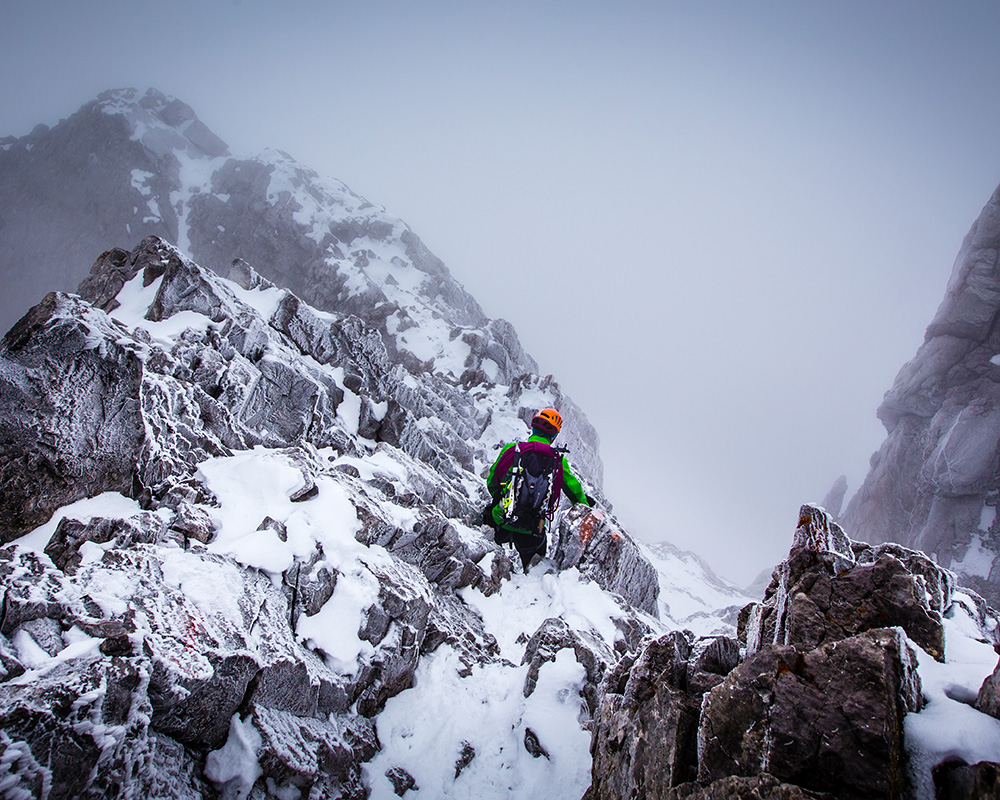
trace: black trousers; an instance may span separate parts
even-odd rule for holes
[[[495,533],[495,540],[498,544],[513,543],[522,560],[522,567],[526,573],[529,565],[534,556],[544,557],[547,549],[547,538],[543,533],[541,535],[512,530],[500,526]]]

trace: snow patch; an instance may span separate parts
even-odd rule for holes
[[[952,564],[952,569],[965,575],[988,578],[991,572],[996,557],[996,553],[984,546],[983,537],[974,533],[971,538],[969,545],[961,560]]]
[[[219,786],[229,784],[228,791],[223,795],[237,798],[244,798],[248,796],[254,784],[263,774],[257,755],[264,743],[251,718],[241,722],[238,714],[234,714],[231,721],[229,736],[224,746],[220,749],[209,753],[206,760],[205,775]]]
[[[934,767],[950,759],[960,759],[971,765],[981,761],[1000,761],[1000,721],[971,707],[985,678],[991,674],[997,664],[997,655],[992,646],[984,641],[977,624],[961,602],[955,602],[944,618],[946,646],[944,664],[935,660],[911,640],[910,645],[917,654],[918,669],[925,705],[920,712],[907,714],[904,721],[904,733],[917,800],[934,800],[934,787],[931,772]]]

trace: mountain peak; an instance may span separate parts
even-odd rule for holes
[[[199,120],[191,106],[154,88],[149,88],[142,92],[135,88],[128,87],[105,91],[100,94],[93,106],[108,115],[119,115],[125,117],[132,131],[132,138],[139,141],[156,155],[162,157],[172,150],[184,150],[190,154],[217,157],[230,154],[228,145]]]

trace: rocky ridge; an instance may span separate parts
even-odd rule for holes
[[[456,436],[448,445],[440,421],[419,416],[428,406],[418,380],[390,359],[380,334],[356,317],[319,312],[238,262],[229,281],[203,269],[162,240],[150,236],[133,251],[103,253],[77,295],[49,294],[0,341],[0,492],[2,599],[0,662],[1,783],[7,796],[92,797],[362,796],[395,790],[418,772],[377,719],[413,683],[416,672],[442,660],[461,691],[474,692],[463,678],[485,669],[522,684],[525,709],[561,696],[562,720],[584,735],[606,667],[658,627],[656,572],[609,513],[581,539],[582,518],[566,514],[559,528],[562,573],[545,577],[564,593],[585,594],[599,611],[566,624],[557,608],[508,643],[483,610],[512,578],[512,559],[476,525],[485,498],[482,475],[493,456],[488,437]],[[547,396],[545,382],[525,377],[511,386],[470,389],[464,401],[470,430],[519,424],[519,406]],[[558,738],[538,723],[517,722],[519,752],[529,759],[558,750]],[[470,781],[491,757],[492,740],[470,736],[451,742]],[[564,760],[546,779],[581,779],[575,761]],[[363,772],[374,757],[389,761],[372,775]],[[530,590],[532,576],[513,576]]]
[[[977,638],[991,668],[1000,636],[997,614],[975,593],[957,587],[955,576],[920,553],[897,545],[870,545],[851,541],[823,509],[805,505],[787,561],[778,566],[763,600],[742,609],[737,640],[724,636],[696,641],[678,632],[648,639],[638,653],[625,656],[606,676],[594,722],[592,799],[632,797],[697,798],[890,798],[975,797],[996,772],[996,763],[955,769],[961,762],[945,731],[921,731],[925,707],[933,726],[942,724],[941,707],[957,698],[958,684],[948,683],[952,698],[921,682],[921,674],[933,675],[928,663],[946,663],[946,648],[962,659],[956,627],[964,624]],[[995,674],[984,682],[978,701],[974,694],[958,699],[994,716]],[[993,731],[998,723],[980,716]]]
[[[562,441],[571,447],[576,467],[598,491],[603,481],[596,433],[583,414],[552,380],[537,376],[538,368],[507,321],[490,318],[403,221],[359,196],[339,181],[323,178],[281,151],[269,150],[257,156],[236,156],[183,102],[156,91],[110,90],[50,129],[42,124],[25,137],[0,140],[0,197],[10,199],[0,205],[0,269],[6,290],[0,309],[0,328],[6,329],[50,290],[75,291],[95,255],[113,245],[128,250],[150,234],[175,243],[184,255],[226,277],[235,259],[248,263],[267,281],[286,289],[318,311],[356,317],[379,334],[389,359],[420,379],[416,391],[429,419],[445,413],[461,439],[490,438],[494,444],[523,429],[519,422],[512,431],[473,414],[478,430],[467,424],[469,392],[520,383],[521,394],[555,398],[567,422]]]

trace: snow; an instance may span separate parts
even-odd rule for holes
[[[967,549],[961,560],[952,564],[952,569],[964,575],[988,578],[993,568],[995,553],[984,546],[983,536],[974,533]],[[987,509],[992,510],[995,516],[995,507],[984,507],[984,516]]]
[[[241,721],[238,714],[234,714],[231,721],[229,737],[221,749],[210,753],[206,759],[205,776],[219,785],[231,782],[231,794],[224,795],[239,800],[248,796],[255,782],[263,773],[256,754],[264,741],[249,717],[245,722]]]
[[[465,678],[461,661],[451,647],[443,646],[422,661],[416,672],[415,687],[389,700],[377,723],[382,750],[364,769],[367,783],[372,787],[372,800],[393,800],[396,796],[385,772],[399,766],[413,776],[421,796],[439,798],[495,798],[526,797],[581,798],[590,782],[589,735],[578,722],[584,705],[579,694],[585,674],[569,650],[560,651],[555,661],[542,665],[534,693],[526,700],[522,690],[528,667],[513,667],[497,663],[473,666]],[[525,732],[530,727],[550,757],[533,758],[524,747]],[[475,756],[456,778],[457,763],[465,743],[473,748]]]
[[[221,507],[208,509],[217,528],[217,535],[210,546],[213,551],[233,556],[237,561],[264,571],[278,578],[294,557],[309,558],[317,542],[322,545],[328,559],[336,567],[340,559],[349,560],[369,551],[353,538],[360,527],[355,508],[343,487],[330,478],[320,477],[317,482],[318,495],[307,503],[293,503],[289,498],[304,486],[302,474],[281,452],[260,446],[231,456],[210,459],[200,464],[198,475],[220,501]],[[284,543],[270,530],[258,531],[257,527],[268,516],[286,525],[288,540]]]
[[[620,608],[597,584],[583,578],[576,568],[556,573],[539,575],[533,573],[513,575],[500,592],[487,596],[475,588],[467,587],[458,592],[464,601],[478,611],[484,621],[487,631],[497,639],[502,656],[515,663],[519,663],[524,653],[526,641],[548,618],[560,618],[574,629],[593,632],[612,647],[619,635],[613,620],[623,615]]]
[[[248,290],[226,280],[225,286],[232,291],[236,298],[257,312],[263,320],[270,320],[277,310],[282,300],[289,294],[286,290],[276,287]]]
[[[160,322],[154,322],[146,319],[145,315],[155,299],[163,278],[158,278],[147,286],[143,286],[143,273],[140,272],[124,285],[116,297],[120,305],[109,314],[112,318],[131,329],[140,328],[146,330],[154,341],[168,351],[175,341],[185,330],[192,329],[206,331],[213,325],[212,320],[206,316],[190,311],[179,312]]]
[[[32,638],[25,630],[19,630],[14,636],[12,642],[18,652],[18,657],[27,669],[23,674],[9,681],[7,685],[29,685],[47,674],[63,663],[75,659],[100,657],[99,646],[103,640],[90,637],[76,629],[73,640],[54,656],[49,656]]]
[[[314,616],[302,616],[297,627],[297,634],[307,645],[323,654],[328,665],[338,673],[351,676],[355,675],[360,667],[359,659],[364,655],[371,655],[375,652],[371,644],[359,638],[358,633],[365,621],[367,610],[378,601],[379,582],[362,564],[349,572],[340,574],[333,595]]]
[[[724,632],[734,636],[735,631],[720,619],[719,611],[736,606],[742,607],[755,600],[743,590],[720,579],[694,553],[683,551],[665,542],[655,546],[639,545],[657,571],[660,588],[659,607],[661,619],[671,622],[673,627],[687,629],[698,635],[709,636]]]
[[[184,253],[190,253],[191,249],[190,232],[188,218],[192,201],[195,196],[203,193],[207,194],[211,192],[213,174],[228,161],[227,157],[210,158],[200,155],[192,155],[189,147],[175,149],[175,154],[179,163],[179,176],[180,190],[170,193],[170,201],[177,213],[178,221],[177,248]]]
[[[149,213],[143,220],[144,223],[161,221],[162,215],[156,199],[152,195],[152,189],[148,184],[149,180],[154,177],[153,173],[138,169],[131,170],[131,186],[134,188],[145,198]],[[139,210],[135,208],[133,214]]]
[[[208,508],[218,532],[208,549],[229,556],[247,566],[263,571],[276,583],[297,558],[306,560],[321,546],[324,558],[317,566],[328,565],[339,573],[333,595],[314,616],[301,616],[296,631],[302,643],[321,654],[331,668],[344,675],[355,675],[363,658],[374,653],[372,645],[359,637],[368,609],[377,602],[380,584],[368,565],[391,558],[382,548],[365,546],[354,539],[361,526],[347,490],[333,479],[322,475],[316,482],[318,494],[306,503],[293,503],[289,497],[304,486],[301,472],[282,453],[259,446],[253,450],[208,460],[199,465],[199,477],[220,501],[220,508]],[[282,541],[272,529],[256,530],[266,516],[286,525],[287,541]]]
[[[917,713],[908,714],[904,721],[905,740],[910,757],[911,774],[916,790],[916,800],[933,800],[934,790],[931,769],[945,761],[959,759],[971,765],[983,760],[1000,761],[1000,721],[972,708],[982,683],[993,671],[997,663],[997,655],[992,645],[983,641],[980,629],[962,602],[956,602],[944,617],[946,644],[945,663],[938,662],[911,641],[910,645],[916,653],[925,706]]]
[[[979,526],[979,530],[986,532],[989,532],[997,516],[997,506],[984,504],[981,513]]]
[[[94,518],[129,519],[143,512],[137,502],[118,493],[107,492],[91,498],[87,498],[62,507],[55,512],[49,521],[13,543],[16,548],[41,554],[44,550],[61,521],[66,518],[88,523]]]
[[[496,638],[504,661],[466,668],[452,648],[443,646],[420,662],[412,688],[389,700],[376,722],[382,750],[364,769],[375,800],[396,797],[385,773],[394,768],[404,768],[415,780],[422,796],[446,798],[490,798],[527,797],[580,798],[591,781],[590,734],[581,724],[588,714],[581,693],[586,675],[570,648],[559,651],[554,662],[542,664],[533,694],[523,697],[528,667],[520,665],[528,638],[549,618],[559,618],[574,629],[591,633],[612,646],[619,634],[613,620],[622,614],[615,601],[595,584],[582,578],[576,568],[555,574],[515,574],[497,593],[488,597],[470,586],[459,591],[462,599],[480,613],[487,631]],[[549,755],[535,758],[525,749],[524,739],[529,728]],[[475,750],[475,758],[455,777],[456,765],[465,742]]]

